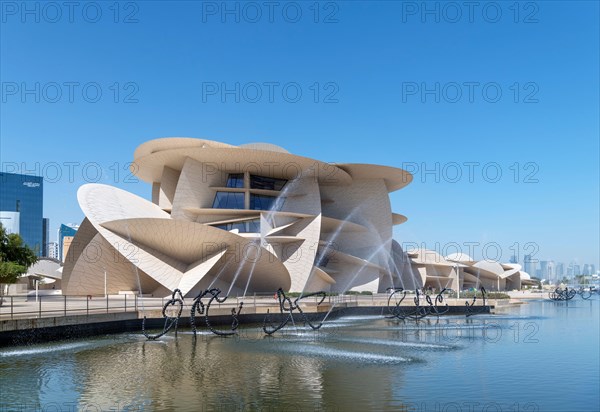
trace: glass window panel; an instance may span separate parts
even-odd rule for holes
[[[247,222],[248,224],[248,233],[260,233],[260,220],[254,220]]]
[[[239,173],[237,174],[229,174],[228,177],[226,187],[237,188],[243,188],[244,186],[244,175],[243,173]]]
[[[213,226],[216,228],[229,231],[236,229],[241,233],[260,233],[260,220],[256,219],[257,220],[253,220],[245,222],[235,222],[217,225]]]
[[[228,230],[232,230],[236,229],[241,233],[245,233],[246,231],[246,226],[244,222],[236,222],[231,224],[231,228]]]
[[[275,190],[280,191],[284,187],[288,180],[283,179],[279,179],[261,176],[255,175],[250,175],[250,188],[252,189]]]
[[[279,198],[272,196],[259,195],[255,194],[250,194],[250,209],[255,210],[272,210],[277,211],[281,210],[284,202],[284,198]]]
[[[245,209],[244,200],[244,193],[232,192],[217,192],[213,204],[212,208],[225,209]]]

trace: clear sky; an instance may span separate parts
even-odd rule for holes
[[[393,210],[410,218],[393,231],[400,243],[414,243],[452,254],[458,244],[463,252],[507,261],[514,254],[533,253],[538,259],[595,264],[599,263],[599,7],[597,1],[579,2],[465,2],[311,2],[158,2],[82,2],[69,6],[62,3],[2,2],[0,68],[2,87],[0,153],[3,171],[42,173],[45,177],[45,215],[51,219],[52,239],[60,223],[79,222],[84,218],[76,199],[77,188],[87,180],[116,185],[149,199],[150,184],[129,180],[125,172],[137,145],[152,138],[174,136],[200,137],[236,144],[263,141],[283,146],[290,152],[331,162],[375,163],[406,168],[416,174],[413,184],[391,195]]]

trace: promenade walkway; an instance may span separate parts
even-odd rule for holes
[[[102,297],[70,296],[57,295],[32,297],[22,296],[5,296],[4,301],[0,308],[0,321],[19,319],[28,319],[80,315],[138,312],[141,317],[161,310],[169,298],[151,297],[140,297],[136,295],[124,294]],[[233,308],[237,308],[240,302],[244,302],[244,311],[256,313],[266,313],[267,309],[278,312],[278,303],[273,295],[251,295],[244,297],[231,297],[224,303],[213,302],[212,309],[225,309],[228,313]],[[350,295],[328,296],[321,306],[327,311],[331,305],[374,307],[383,307],[388,305],[388,295],[384,293],[369,295]],[[311,297],[302,300],[302,305],[307,307],[308,311],[323,311],[316,308],[318,297]],[[451,306],[465,306],[465,298],[457,299],[445,298],[444,302]],[[414,294],[408,294],[401,306],[414,306]],[[525,297],[529,298],[536,297],[541,298],[542,294],[521,296],[519,292],[510,297],[517,298]],[[509,300],[489,300],[490,305],[507,304]],[[190,310],[193,299],[184,299],[184,309]],[[423,298],[421,305],[427,305]]]

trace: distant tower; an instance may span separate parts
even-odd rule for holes
[[[565,276],[564,263],[560,262],[557,262],[555,266],[555,273],[557,277],[562,279]]]
[[[572,278],[574,275],[574,266],[572,262],[567,268],[567,277]]]
[[[524,271],[530,274],[530,276],[535,277],[536,275],[536,262],[537,262],[530,254],[524,256]]]
[[[560,280],[563,278],[559,278],[556,273],[555,270],[555,265],[554,261],[548,261],[547,264],[546,271],[548,279],[556,280]]]
[[[47,218],[43,218],[42,221],[42,251],[41,255],[44,257],[48,256],[49,234],[49,219]]]
[[[49,242],[48,244],[47,257],[55,259],[59,259],[59,252],[58,243],[56,242]]]
[[[70,245],[80,225],[72,224],[61,224],[58,233],[58,237],[59,255],[58,259],[64,262]]]
[[[0,221],[9,233],[19,234],[25,243],[34,251],[37,256],[44,256],[45,252],[44,243],[44,229],[46,225],[43,220],[43,177],[20,174],[16,174],[0,172]]]

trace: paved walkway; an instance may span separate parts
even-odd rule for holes
[[[133,295],[110,295],[106,298],[102,297],[81,297],[54,295],[52,296],[39,296],[37,300],[33,297],[18,296],[4,297],[4,302],[0,307],[0,320],[19,319],[28,319],[77,315],[85,315],[109,313],[139,312],[143,317],[145,312],[152,312],[161,311],[168,298],[140,297]],[[222,304],[215,302],[211,306],[215,309],[230,309],[236,307],[243,301],[245,310],[253,308],[255,312],[261,312],[267,309],[278,310],[278,303],[274,296],[252,296],[238,298],[232,297]],[[348,295],[327,297],[323,304],[328,306],[342,304],[352,306],[388,306],[388,294],[376,294],[374,295]],[[317,297],[311,297],[302,300],[302,304],[307,307],[308,311],[316,311]],[[444,303],[453,306],[465,306],[465,298],[459,299],[445,299]],[[413,295],[407,295],[401,306],[414,306]],[[495,306],[509,304],[508,300],[490,300],[488,304]],[[184,311],[190,310],[193,300],[188,298],[184,300]],[[525,297],[517,294],[516,298]],[[424,298],[421,304],[426,305]],[[540,298],[540,294],[534,297]],[[475,304],[480,304],[480,300]]]

